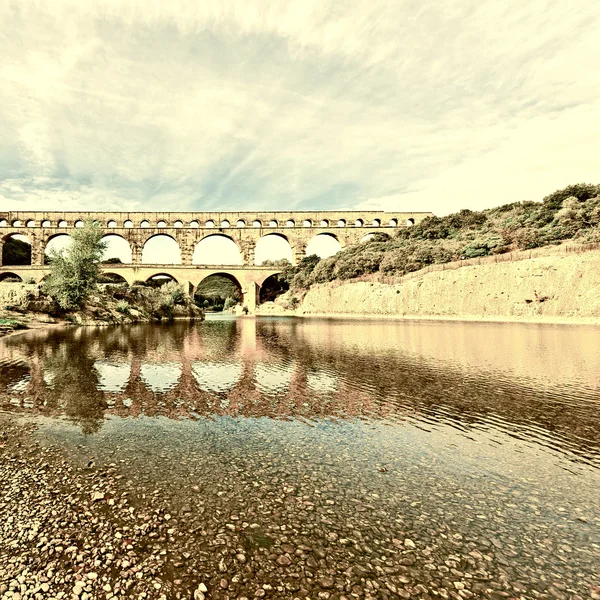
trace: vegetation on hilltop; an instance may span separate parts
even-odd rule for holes
[[[549,245],[555,245],[570,239],[578,239],[584,242],[600,242],[600,185],[576,184],[557,191],[544,198],[542,202],[517,202],[482,211],[463,210],[443,217],[431,216],[414,226],[401,229],[391,238],[385,234],[377,234],[370,240],[348,248],[329,258],[321,259],[315,255],[305,257],[297,266],[287,266],[282,276],[289,284],[292,291],[307,289],[310,285],[341,279],[346,280],[373,273],[401,275],[418,270],[433,264],[503,253],[519,249],[529,249]]]

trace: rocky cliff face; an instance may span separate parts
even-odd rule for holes
[[[549,321],[563,322],[596,321],[600,324],[600,250],[592,250],[588,252],[545,256],[511,262],[483,262],[479,265],[411,275],[400,279],[394,284],[384,284],[370,281],[348,282],[335,282],[312,287],[304,298],[297,313],[308,315],[320,314],[358,316],[366,315],[429,318],[446,318],[482,320]]]

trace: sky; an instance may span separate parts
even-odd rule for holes
[[[11,210],[249,210],[378,209],[393,211],[432,211],[440,216],[463,208],[480,209],[521,200],[536,200],[573,182],[600,182],[600,12],[596,0],[381,0],[246,0],[238,1],[87,0],[42,2],[0,0],[0,209]]]

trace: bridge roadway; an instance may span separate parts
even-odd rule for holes
[[[267,278],[281,271],[276,268],[255,266],[255,250],[257,242],[267,236],[275,235],[287,241],[292,249],[292,263],[296,264],[305,256],[307,243],[317,235],[327,235],[337,240],[342,248],[358,243],[369,233],[381,233],[391,236],[401,228],[413,225],[433,214],[428,212],[342,211],[236,212],[50,212],[4,211],[0,210],[0,277],[14,274],[23,280],[32,279],[39,282],[48,272],[43,259],[47,245],[55,237],[66,234],[90,219],[102,224],[105,235],[118,236],[126,240],[131,249],[132,259],[130,264],[108,264],[104,266],[104,272],[118,274],[130,283],[136,280],[146,280],[160,273],[173,277],[191,293],[203,279],[213,274],[224,274],[238,282],[244,295],[244,304],[251,312],[256,307],[259,289]],[[241,265],[205,265],[193,264],[194,250],[202,240],[214,235],[223,236],[234,242],[240,253]],[[144,247],[149,240],[160,235],[169,237],[176,241],[181,254],[181,264],[148,264],[143,255]],[[26,236],[31,244],[31,265],[21,266],[2,264],[3,244],[14,235]]]

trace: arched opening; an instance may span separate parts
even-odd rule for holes
[[[51,256],[51,255],[55,253],[59,253],[68,249],[72,243],[72,238],[67,234],[58,234],[50,238],[47,243],[44,250],[44,261],[47,265]]]
[[[22,278],[18,275],[14,273],[6,272],[4,273],[0,273],[0,283],[22,283]]]
[[[121,236],[114,234],[104,235],[103,240],[107,243],[107,247],[103,255],[102,262],[110,264],[127,263],[132,263],[132,251],[128,242]]]
[[[81,228],[85,225],[83,220],[77,220],[76,222],[75,220],[74,226],[77,228]]]
[[[183,228],[183,222],[180,220],[176,220],[173,224],[174,227],[177,228]]]
[[[167,227],[167,223],[163,220],[161,220],[157,222],[157,228],[165,228]]]
[[[110,228],[117,228],[117,222],[114,220],[110,220],[109,222],[108,220],[107,227]]]
[[[389,226],[393,227],[397,227],[398,223],[397,219],[393,218],[389,220]]]
[[[140,228],[149,228],[150,226],[149,222],[147,220],[143,220],[140,224]]]
[[[337,226],[340,227],[346,227],[346,220],[342,219],[341,219],[339,221],[338,219]]]
[[[227,310],[242,302],[243,296],[241,285],[234,276],[226,273],[217,273],[209,276],[202,280],[195,290],[194,295],[195,303],[200,307],[209,310],[218,312],[223,310]]]
[[[133,228],[134,226],[133,222],[130,220],[126,220],[124,223],[124,228]]]
[[[386,233],[380,232],[373,233],[369,233],[365,235],[361,238],[360,243],[369,242],[373,241],[382,242],[388,241],[392,238]]]
[[[287,220],[285,224],[287,228],[288,227],[292,227],[291,228],[295,227],[295,221],[291,219],[289,220]]]
[[[413,218],[409,218],[408,220],[407,218],[406,225],[407,227],[411,227],[415,224],[415,220]]]
[[[215,224],[213,220],[209,220],[205,223],[205,227],[208,228],[214,228],[215,226]]]
[[[13,234],[4,238],[4,243],[2,249],[2,264],[8,266],[13,266],[32,265],[31,260],[32,250],[30,240],[26,235],[20,234]]]
[[[382,224],[381,223],[380,219],[374,219],[372,223],[372,226],[374,227],[378,227]]]
[[[22,224],[20,220],[14,220],[12,223],[12,227],[18,228],[22,226]]]
[[[274,274],[265,279],[260,289],[259,298],[259,303],[274,301],[277,297],[289,290],[289,284],[282,278],[280,274]]]
[[[256,228],[261,228],[262,226],[262,222],[259,220],[254,220],[253,223],[253,227]]]
[[[267,261],[271,263],[277,261],[286,260],[291,264],[293,255],[291,247],[287,239],[283,235],[272,233],[261,237],[257,242],[255,248],[255,265],[262,265]]]
[[[335,254],[341,250],[342,246],[334,235],[322,233],[324,234],[319,234],[310,240],[306,247],[306,257],[315,254],[321,258],[326,258]]]
[[[36,223],[35,220],[28,220],[26,223],[26,227],[31,228],[36,227]]]
[[[323,219],[322,221],[321,219],[320,226],[323,227],[329,227],[329,221],[327,219]]]
[[[363,227],[364,223],[362,219],[356,219],[355,223],[355,227]]]
[[[158,273],[153,275],[146,280],[146,284],[151,287],[160,287],[165,284],[171,281],[177,283],[177,280],[171,275],[167,273]]]
[[[203,238],[196,246],[192,258],[192,264],[197,265],[243,265],[242,256],[238,247],[234,241],[229,237],[222,234],[215,234]]]
[[[309,219],[305,219],[303,222],[303,227],[312,227],[312,221]]]
[[[221,221],[220,226],[222,228],[228,228],[230,227],[230,223],[227,219]]]
[[[190,223],[190,228],[199,228],[199,224],[197,220],[192,220]]]
[[[47,228],[47,227],[51,227],[51,221],[49,220],[43,220],[41,224],[42,227]]]
[[[181,252],[178,244],[175,239],[168,235],[164,234],[158,234],[148,239],[144,245],[142,252],[142,264],[181,264]]]
[[[246,227],[246,224],[244,220],[241,219],[237,221],[236,226],[238,228],[242,228]]]
[[[276,220],[270,220],[269,223],[269,227],[274,228],[278,227],[278,221]]]
[[[7,227],[8,224],[7,223],[6,219],[0,219],[0,227]]]
[[[112,284],[127,284],[127,280],[121,275],[117,273],[103,272],[100,276],[99,283]]]

